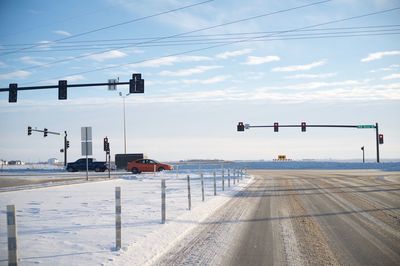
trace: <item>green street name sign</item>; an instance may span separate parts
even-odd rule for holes
[[[360,129],[365,128],[375,128],[375,125],[358,125],[357,128],[362,128]]]

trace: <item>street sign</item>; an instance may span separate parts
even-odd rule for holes
[[[91,141],[92,139],[92,128],[90,127],[81,127],[81,141]]]
[[[92,142],[81,142],[81,146],[82,156],[88,156],[92,155]]]
[[[357,128],[361,129],[366,128],[375,128],[375,125],[358,125]]]
[[[115,91],[116,89],[117,84],[116,86],[117,80],[115,79],[109,79],[108,82],[109,83],[108,86],[108,90],[111,91]]]

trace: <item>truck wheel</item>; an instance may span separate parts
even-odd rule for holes
[[[69,172],[74,172],[74,169],[72,167],[68,167],[66,170]]]
[[[132,173],[135,174],[139,174],[140,173],[138,169],[136,168],[132,168]]]
[[[160,172],[166,170],[162,167],[159,167],[158,170]]]

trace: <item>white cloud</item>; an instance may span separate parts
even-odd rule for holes
[[[248,60],[244,63],[242,64],[249,65],[258,65],[271,62],[278,61],[280,60],[280,57],[278,56],[266,56],[262,57],[254,56],[248,56],[247,59]]]
[[[56,30],[52,32],[55,33],[55,34],[68,37],[72,35],[72,34],[66,31],[62,30]]]
[[[366,58],[361,59],[361,62],[368,62],[381,59],[382,58],[385,56],[389,56],[400,55],[400,51],[396,50],[398,51],[386,51],[373,53],[369,54]]]
[[[165,57],[154,59],[147,60],[143,62],[139,63],[131,64],[128,66],[133,67],[158,67],[167,65],[170,66],[176,64],[174,63],[190,62],[194,62],[207,61],[212,60],[212,58],[204,56],[169,56]]]
[[[183,83],[187,85],[199,84],[203,84],[204,85],[217,83],[222,82],[226,80],[232,76],[229,75],[219,75],[221,76],[217,76],[207,79],[198,79],[182,80],[182,84]]]
[[[123,52],[116,50],[112,50],[102,53],[98,54],[94,54],[87,57],[87,58],[100,62],[107,60],[113,59],[120,58],[127,56],[127,54]]]
[[[40,58],[28,56],[24,56],[20,58],[20,61],[25,64],[38,66],[42,66],[46,64],[46,62],[42,62],[41,60],[52,60],[55,58],[47,57],[38,57]]]
[[[209,70],[215,69],[222,68],[222,66],[218,66],[214,65],[216,66],[198,66],[194,68],[184,69],[172,71],[168,71],[166,70],[159,73],[160,76],[173,76],[177,77],[182,76],[190,76],[190,75],[203,73]]]
[[[74,82],[78,81],[85,80],[85,77],[82,75],[71,75],[73,76],[68,76],[62,79],[68,80],[66,81],[70,82]]]
[[[20,70],[18,71],[16,71],[3,74],[0,74],[0,80],[5,80],[14,79],[25,78],[31,75],[31,72]]]
[[[282,67],[277,67],[272,69],[273,72],[287,72],[302,71],[309,70],[316,67],[324,65],[326,62],[326,60],[322,60],[314,62],[304,65],[297,65]]]
[[[400,73],[394,73],[396,74],[387,75],[389,76],[382,77],[382,81],[383,80],[399,79],[400,77]]]
[[[247,54],[252,52],[254,50],[252,49],[241,49],[243,50],[229,51],[225,52],[215,55],[216,58],[225,59],[232,58],[230,57],[235,57]]]
[[[332,77],[337,75],[337,73],[322,73],[320,74],[300,74],[288,76],[284,77],[287,79],[320,79]]]

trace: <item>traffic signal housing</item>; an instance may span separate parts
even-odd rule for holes
[[[301,125],[301,130],[302,132],[306,132],[306,122],[302,122]]]
[[[32,134],[32,127],[30,126],[28,126],[28,134],[27,132],[28,136]]]
[[[239,122],[237,126],[237,131],[240,131],[238,132],[243,131],[244,131],[245,127],[243,123],[244,122]]]
[[[132,93],[144,93],[144,79],[141,78],[141,74],[137,73],[138,74],[132,74],[132,79],[130,79],[129,84],[129,92]]]
[[[274,132],[278,132],[279,130],[279,124],[280,123],[276,122],[274,124]]]
[[[66,148],[68,149],[70,146],[70,142],[68,141],[66,141]]]
[[[66,100],[67,98],[67,80],[59,80],[58,83],[58,99],[61,100]]]
[[[105,137],[103,143],[103,147],[104,151],[108,152],[110,149],[109,142],[107,137]]]
[[[384,142],[384,138],[383,134],[379,134],[378,138],[379,140],[379,144],[383,144]]]
[[[9,85],[9,100],[10,104],[12,102],[17,102],[17,98],[18,86],[16,83],[12,83],[10,84]]]
[[[48,129],[46,128],[44,128],[44,137],[47,137],[48,133]]]

